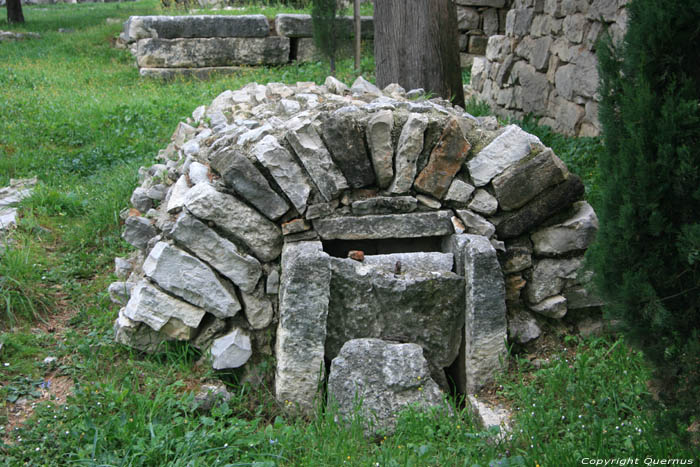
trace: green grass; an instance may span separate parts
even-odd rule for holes
[[[11,178],[39,176],[39,184],[33,196],[23,202],[15,242],[0,258],[0,437],[4,436],[12,399],[33,399],[51,374],[73,379],[75,389],[64,406],[52,401],[39,403],[35,415],[0,447],[0,459],[7,465],[348,465],[415,466],[488,465],[573,465],[577,456],[695,456],[677,440],[652,431],[645,407],[647,370],[641,357],[621,341],[571,341],[568,350],[534,373],[528,362],[515,358],[499,392],[519,409],[513,438],[500,441],[491,433],[479,430],[458,403],[452,416],[407,411],[393,436],[375,441],[363,438],[358,420],[348,426],[336,423],[332,409],[323,411],[313,420],[284,416],[267,387],[240,386],[233,374],[218,374],[196,365],[197,352],[173,345],[157,356],[143,356],[114,343],[111,326],[118,310],[106,297],[114,256],[128,254],[131,248],[121,241],[118,215],[136,184],[138,166],[151,164],[158,150],[164,148],[178,122],[225,90],[239,88],[249,82],[324,81],[328,65],[320,63],[247,70],[236,76],[166,83],[141,79],[128,52],[110,47],[121,26],[106,23],[107,18],[126,19],[129,15],[164,13],[156,0],[138,2],[24,7],[27,25],[0,28],[42,33],[42,39],[0,45],[0,186]],[[598,141],[568,139],[525,124],[589,182],[595,180],[597,169],[593,156]],[[194,411],[192,391],[202,380],[220,377],[229,382],[234,399],[206,416]],[[40,320],[51,320],[58,311],[72,315],[60,332],[46,332],[36,327]],[[338,77],[348,84],[355,78],[350,58],[339,62]],[[362,61],[363,74],[372,80],[374,64],[370,53]],[[489,110],[474,100],[467,109],[478,116]],[[262,11],[269,15],[289,9],[271,4]],[[58,357],[58,365],[48,367],[41,363],[46,356]],[[250,4],[239,13],[259,12]],[[73,32],[59,33],[58,28],[70,28]]]

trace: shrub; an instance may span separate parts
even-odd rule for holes
[[[697,388],[700,327],[700,179],[698,148],[700,141],[700,63],[697,59],[697,45],[700,40],[700,3],[680,0],[634,0],[628,4],[629,26],[623,44],[613,44],[609,38],[598,47],[601,77],[601,104],[600,113],[605,149],[600,158],[601,182],[600,230],[597,244],[591,251],[591,260],[597,271],[597,283],[608,303],[607,311],[611,317],[620,319],[654,364],[666,383],[668,400],[674,402],[674,409],[669,412],[684,419],[700,413]]]

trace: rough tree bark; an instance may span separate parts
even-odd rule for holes
[[[374,42],[376,66],[376,82],[380,88],[392,83],[397,83],[408,90],[418,88],[450,100],[454,104],[464,107],[464,97],[459,56],[456,11],[452,0],[375,0],[374,21]]]
[[[21,1],[19,0],[7,0],[6,4],[7,12],[7,20],[9,24],[16,23],[24,23],[25,21],[22,10]]]

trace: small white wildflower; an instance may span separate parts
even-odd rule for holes
[[[10,365],[10,363],[6,362],[3,364],[5,367],[9,367]]]
[[[224,448],[227,448],[228,447],[228,443],[225,443],[224,446]]]
[[[581,413],[580,415],[579,413],[578,418],[581,419],[582,417]]]

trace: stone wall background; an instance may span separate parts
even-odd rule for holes
[[[513,0],[455,0],[459,32],[459,43],[462,67],[466,68],[471,67],[474,58],[485,55],[488,39],[491,36],[505,33],[506,17]]]
[[[548,125],[558,132],[578,136],[597,136],[600,131],[598,119],[598,76],[595,46],[602,33],[607,29],[615,42],[622,41],[627,21],[626,0],[515,0],[506,17],[505,34],[491,35],[488,40],[485,57],[473,59],[471,87],[488,103],[497,115],[521,118],[530,113],[542,117],[539,124]]]

